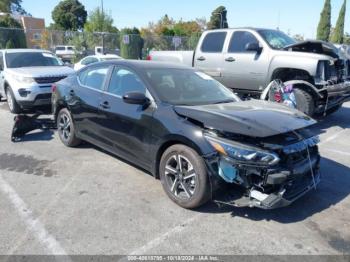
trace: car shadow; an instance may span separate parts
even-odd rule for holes
[[[312,127],[311,128],[315,133],[320,134],[325,133],[329,128],[334,127],[339,127],[344,129],[346,128],[350,128],[350,124],[348,120],[350,113],[350,108],[344,106],[336,112],[332,114],[325,117],[316,119],[319,122]]]
[[[300,222],[337,204],[350,195],[350,168],[327,158],[323,158],[321,162],[322,180],[317,189],[317,190],[310,192],[295,202],[290,206],[273,210],[264,210],[256,208],[241,208],[229,206],[224,206],[221,208],[212,203],[204,206],[195,211],[197,212],[212,213],[231,213],[231,217],[240,217],[256,221],[264,220],[268,221],[273,220],[285,224]]]
[[[17,141],[14,142],[25,142],[46,141],[50,141],[54,139],[54,132],[51,130],[38,130],[27,134]]]

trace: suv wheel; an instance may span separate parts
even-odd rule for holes
[[[22,111],[16,100],[14,95],[13,92],[9,86],[6,90],[6,94],[7,102],[9,109],[11,113],[18,114],[22,112]]]
[[[183,145],[174,145],[167,149],[164,153],[161,159],[159,169],[162,186],[169,198],[181,207],[190,209],[199,207],[205,203],[210,199],[210,184],[206,166],[203,159],[192,149]]]
[[[315,111],[315,102],[313,96],[308,92],[304,90],[299,87],[295,87],[294,90],[295,97],[296,101],[296,106],[298,110],[304,113],[309,116],[313,116]]]
[[[75,127],[70,113],[65,107],[63,110],[62,108],[58,114],[57,121],[57,126],[59,137],[63,144],[67,146],[68,147],[73,147],[78,146],[81,142],[81,140],[76,137],[75,132]]]

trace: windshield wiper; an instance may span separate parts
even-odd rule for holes
[[[222,104],[236,102],[235,100],[231,99],[229,100],[227,100],[219,101],[212,104]]]

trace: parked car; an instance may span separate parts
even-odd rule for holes
[[[88,56],[84,58],[74,65],[74,70],[76,70],[77,71],[86,66],[93,63],[104,61],[116,59],[122,59],[120,56],[111,54],[106,54],[108,55],[96,55]]]
[[[350,97],[350,84],[345,80],[349,77],[344,74],[344,64],[337,54],[327,43],[319,41],[307,41],[299,43],[281,31],[268,29],[239,28],[235,29],[229,29],[206,31],[202,35],[195,51],[151,51],[148,57],[149,60],[175,62],[186,64],[206,73],[243,96],[249,96],[262,99],[268,99],[268,92],[263,92],[273,80],[281,80],[287,84],[293,84],[296,101],[296,108],[310,116],[336,110]]]
[[[70,46],[60,45],[55,47],[55,54],[59,57],[65,62],[71,62],[75,55],[75,48],[74,46]]]
[[[195,208],[207,202],[223,183],[240,186],[243,190],[242,198],[234,203],[238,205],[270,209],[288,205],[315,187],[319,182],[319,164],[320,158],[317,147],[318,137],[308,132],[307,127],[313,125],[315,121],[301,112],[276,103],[256,100],[242,102],[234,93],[212,78],[197,70],[179,65],[141,61],[119,60],[94,64],[59,82],[53,86],[52,104],[60,139],[66,146],[73,147],[78,145],[84,140],[100,147],[148,171],[160,179],[167,196],[183,208]]]
[[[48,106],[51,102],[51,85],[56,82],[66,77],[70,74],[74,72],[74,70],[63,65],[62,61],[49,51],[34,49],[9,49],[7,50],[0,50],[0,98],[7,98],[8,105],[11,112],[16,114],[20,113],[25,109],[32,109],[37,106]]]

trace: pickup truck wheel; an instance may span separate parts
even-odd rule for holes
[[[13,92],[9,86],[6,90],[6,94],[7,102],[10,112],[14,114],[18,114],[22,112],[22,111],[16,100],[14,95]]]
[[[70,113],[66,108],[62,108],[58,114],[57,119],[57,126],[59,137],[63,144],[68,147],[74,147],[78,146],[81,142],[81,140],[76,137],[75,132],[75,127]]]
[[[210,184],[206,166],[203,159],[192,149],[183,145],[175,145],[168,148],[164,153],[161,159],[159,169],[161,182],[164,190],[170,199],[183,208],[193,209],[205,204],[210,198]]]
[[[294,89],[294,93],[296,101],[296,106],[298,110],[304,113],[309,116],[313,116],[315,111],[315,102],[313,96],[308,92],[304,90],[299,87],[295,87]]]

